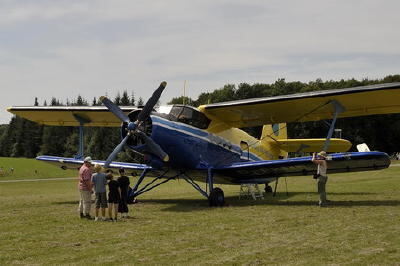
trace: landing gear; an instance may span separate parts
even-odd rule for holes
[[[272,187],[267,183],[265,185],[265,193],[272,193],[273,191]]]
[[[211,168],[209,168],[207,174],[207,180],[206,180],[208,188],[209,193],[207,193],[207,190],[205,191],[190,177],[184,173],[180,174],[179,174],[184,180],[190,184],[205,197],[208,199],[210,208],[211,207],[221,207],[225,205],[225,201],[224,194],[223,190],[221,188],[217,187],[214,188],[213,184],[214,184],[213,172]]]
[[[219,207],[224,206],[225,203],[223,190],[217,187],[213,189],[213,190],[210,194],[208,200],[209,198],[209,206],[212,207],[216,206]]]

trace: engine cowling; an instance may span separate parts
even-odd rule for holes
[[[152,121],[150,117],[150,115],[146,120],[141,123],[137,128],[137,130],[139,130],[146,134],[146,135],[150,137],[152,133]],[[127,141],[127,145],[133,147],[138,146],[144,144],[144,140],[138,135],[140,134],[131,134],[131,135]],[[142,110],[137,110],[130,112],[128,115],[130,121],[132,122],[136,121],[138,116],[141,111]],[[128,127],[128,123],[123,122],[121,125],[121,135],[122,139],[125,138],[128,132],[127,127]]]

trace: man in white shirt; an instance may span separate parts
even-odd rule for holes
[[[327,154],[325,151],[320,151],[322,152],[318,153],[318,158],[316,153],[315,152],[313,153],[312,162],[318,166],[317,171],[318,186],[319,200],[319,206],[322,207],[326,207],[328,202],[326,196],[326,184],[328,179],[327,174],[326,175],[328,165],[326,160]]]

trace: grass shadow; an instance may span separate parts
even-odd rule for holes
[[[286,192],[277,192],[275,197],[272,196],[272,193],[265,196],[263,200],[254,200],[250,198],[239,199],[239,196],[231,196],[225,197],[226,207],[244,207],[261,205],[266,206],[268,205],[273,206],[317,206],[318,196],[318,192],[291,192],[287,195]],[[186,212],[200,211],[210,209],[208,202],[204,197],[199,199],[147,199],[139,200],[138,204],[145,203],[143,204],[150,203],[172,205],[162,209],[163,211]],[[329,207],[349,207],[372,206],[400,206],[400,200],[349,200],[347,201],[334,201],[329,204]],[[377,193],[367,192],[332,192],[327,195],[336,195],[340,196],[347,195],[352,195],[356,196],[365,195],[372,195]],[[313,195],[313,200],[288,200],[295,195],[304,195],[302,194]]]
[[[50,204],[54,205],[75,205],[79,204],[79,201],[77,200],[73,200],[75,201],[69,201],[53,202]]]
[[[239,199],[239,196],[231,196],[225,197],[226,207],[244,207],[261,205],[280,206],[317,206],[318,193],[313,191],[314,192],[289,192],[288,194],[285,192],[277,192],[274,197],[271,192],[265,195],[263,200],[255,200],[250,197],[246,197]],[[138,198],[138,203],[128,205],[134,208],[135,204],[145,204],[147,203],[156,204],[171,205],[163,209],[163,211],[186,212],[200,211],[209,209],[208,200],[204,198],[192,199],[142,199]],[[348,201],[337,201],[331,202],[330,207],[340,206],[341,207],[366,206],[400,206],[400,201],[396,200],[355,200],[350,200]],[[352,195],[357,196],[378,194],[377,193],[367,192],[329,192],[327,196],[334,195],[341,196]],[[80,201],[76,200],[71,201],[66,201],[52,202],[51,205],[78,205]],[[311,195],[314,200],[288,200],[292,197],[298,195]]]
[[[158,204],[173,205],[165,208],[162,210],[164,211],[187,212],[198,211],[209,209],[208,200],[204,198],[200,198],[198,199],[142,199],[144,200],[139,199],[137,204],[141,204],[152,203]],[[131,205],[129,206],[134,206],[135,204]]]

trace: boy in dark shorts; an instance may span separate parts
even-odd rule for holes
[[[120,194],[120,188],[119,183],[115,180],[113,178],[112,172],[111,170],[107,170],[107,180],[109,180],[108,184],[109,190],[108,197],[108,201],[109,205],[108,210],[109,217],[112,221],[116,222],[117,221],[118,209],[118,205],[120,202],[121,197]],[[114,217],[113,219],[112,213],[114,209]]]
[[[92,180],[91,180],[94,185],[95,192],[96,198],[95,202],[96,206],[95,217],[95,221],[99,221],[99,210],[101,207],[102,220],[105,221],[106,219],[105,214],[105,210],[107,207],[106,186],[107,183],[106,178],[106,174],[102,172],[102,168],[100,165],[96,164],[94,168],[95,172],[92,176]]]
[[[117,180],[119,184],[121,192],[121,200],[119,204],[118,211],[119,212],[121,213],[121,217],[124,218],[128,218],[128,193],[129,183],[130,185],[129,177],[127,176],[125,176],[125,172],[123,168],[119,169],[120,176]]]

